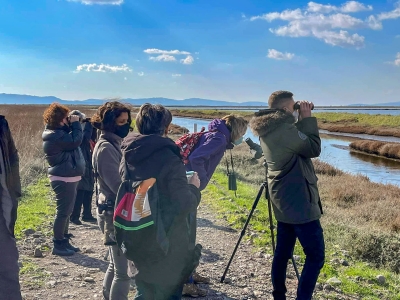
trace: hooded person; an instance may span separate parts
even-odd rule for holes
[[[268,169],[268,189],[277,223],[277,244],[273,259],[271,276],[273,287],[273,297],[278,300],[286,299],[286,288],[285,284],[287,264],[292,255],[297,237],[302,246],[306,256],[305,262],[298,286],[297,293],[297,300],[307,300],[311,299],[320,271],[324,264],[325,250],[323,231],[320,222],[322,208],[317,185],[317,179],[311,159],[319,156],[321,149],[321,142],[316,118],[311,116],[311,111],[313,104],[306,101],[300,101],[300,110],[295,109],[295,103],[292,93],[287,91],[275,91],[269,98],[269,109],[258,112],[249,123],[253,132],[260,137],[260,142]]]
[[[167,137],[168,129],[172,120],[172,116],[169,110],[160,105],[146,104],[142,105],[136,117],[136,127],[140,134],[130,134],[123,143],[123,163],[120,168],[122,177],[135,181],[142,181],[147,179],[154,178],[159,197],[158,202],[159,210],[161,214],[162,224],[165,229],[169,243],[167,254],[154,257],[152,244],[157,241],[137,241],[141,246],[141,257],[137,258],[134,262],[138,272],[135,278],[137,289],[136,299],[144,299],[148,300],[163,299],[175,300],[181,299],[183,286],[185,280],[193,270],[188,270],[188,267],[192,262],[195,245],[195,224],[188,224],[188,214],[196,214],[201,195],[199,189],[200,182],[196,174],[187,180],[185,168],[182,162],[179,149],[173,141]],[[194,225],[194,231],[189,229]]]
[[[14,229],[17,218],[18,198],[21,198],[21,185],[19,171],[19,159],[18,152],[15,146],[8,123],[5,117],[0,115],[0,243],[1,247],[0,264],[0,300],[22,300],[20,289],[18,260],[19,256],[14,235]]]
[[[80,148],[84,158],[85,162],[85,170],[84,174],[79,182],[77,189],[77,193],[73,210],[70,217],[70,222],[76,225],[82,225],[81,221],[79,220],[82,208],[83,207],[82,217],[82,221],[89,222],[95,222],[98,220],[92,216],[92,201],[94,184],[94,180],[92,162],[92,157],[91,140],[93,133],[93,127],[89,119],[86,118],[86,115],[78,110],[74,110],[69,113],[69,115],[77,115],[81,124],[83,132],[83,136],[82,141]]]
[[[233,115],[228,115],[220,119],[215,119],[208,124],[208,132],[201,136],[194,150],[190,154],[188,158],[189,162],[186,166],[186,171],[193,171],[197,172],[200,180],[200,190],[205,189],[209,182],[217,166],[220,162],[226,150],[233,149],[235,145],[240,145],[243,141],[243,137],[247,131],[248,121],[241,117],[237,117]],[[194,284],[197,283],[209,283],[210,279],[195,272],[194,273],[185,284],[183,294],[195,297],[201,297],[206,295],[206,290],[201,289]]]

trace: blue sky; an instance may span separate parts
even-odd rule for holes
[[[350,1],[287,1],[251,0],[189,1],[167,0],[0,0],[0,93],[13,93],[45,96],[52,95],[65,99],[78,99],[116,97],[165,97],[179,99],[194,97],[242,102],[247,101],[265,101],[272,91],[282,89],[293,91],[296,99],[308,99],[318,105],[391,102],[400,100],[400,2],[387,0],[362,2]]]

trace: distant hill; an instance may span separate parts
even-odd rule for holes
[[[351,104],[348,106],[400,106],[400,102],[390,102],[386,103],[372,104]]]
[[[168,98],[154,97],[156,98],[145,98],[133,99],[131,98],[121,99],[122,102],[127,102],[137,106],[147,102],[154,104],[161,104],[165,106],[265,106],[267,102],[243,102],[241,103],[218,100],[214,100],[197,98],[193,98],[181,100],[170,99]],[[65,100],[52,96],[46,96],[44,97],[28,95],[10,94],[1,93],[0,96],[0,104],[50,104],[53,102],[58,102],[64,104],[75,105],[101,105],[106,100],[98,99],[76,100]]]

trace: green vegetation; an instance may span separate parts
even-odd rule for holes
[[[344,123],[342,122],[351,123],[355,123],[359,125],[376,126],[400,127],[400,115],[394,116],[396,115],[379,115],[363,114],[359,114],[336,112],[315,112],[314,114],[318,119],[320,121],[324,123]]]
[[[21,198],[18,209],[18,217],[15,228],[15,234],[17,238],[21,238],[24,230],[29,229],[39,230],[43,224],[47,223],[54,217],[55,211],[55,202],[51,201],[51,190],[49,184],[49,180],[46,178],[42,178],[37,181],[37,183],[29,185],[24,191],[24,196]]]
[[[349,252],[344,249],[345,244],[349,242],[343,234],[345,232],[350,230],[349,227],[336,225],[323,219],[322,220],[324,228],[326,244],[326,262],[319,279],[319,282],[324,284],[329,278],[336,277],[342,282],[339,288],[344,294],[361,296],[364,299],[400,299],[400,276],[393,272],[379,268],[373,267],[371,263],[357,259],[350,257]],[[259,187],[255,185],[245,183],[242,181],[238,180],[237,199],[232,192],[228,190],[228,179],[220,167],[213,177],[209,185],[203,194],[203,201],[214,209],[220,217],[226,220],[233,228],[242,229],[258,191]],[[252,218],[247,231],[246,239],[252,239],[254,244],[272,255],[267,201],[262,197]],[[303,264],[305,258],[302,252],[301,246],[297,244],[295,250],[295,254],[301,257],[299,264],[300,268]],[[383,275],[386,279],[386,284],[380,285],[376,279],[377,275]],[[349,262],[350,266],[343,266],[340,262],[343,258]],[[372,245],[371,248],[378,247],[377,251],[383,251],[378,245]],[[366,245],[358,242],[358,248],[363,247]],[[396,255],[394,251],[390,253]],[[359,241],[353,241],[354,244]]]

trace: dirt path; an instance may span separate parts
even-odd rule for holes
[[[34,248],[41,244],[42,250],[51,246],[50,239],[47,235],[40,232],[28,235],[19,245],[21,255],[20,260],[27,272],[21,275],[22,291],[25,300],[35,299],[39,300],[62,299],[102,299],[101,291],[104,273],[109,263],[103,259],[107,249],[101,244],[101,237],[97,225],[86,223],[82,226],[71,225],[71,231],[75,236],[72,243],[81,248],[82,252],[66,258],[54,256],[47,250],[43,251],[43,258],[33,258]],[[272,299],[271,292],[270,269],[271,255],[257,252],[250,242],[242,242],[228,273],[227,277],[229,283],[218,283],[237,240],[239,233],[231,229],[221,220],[217,219],[206,205],[202,205],[199,209],[198,220],[198,242],[203,245],[203,254],[201,263],[198,269],[198,273],[211,277],[211,285],[201,285],[208,290],[208,295],[205,299],[249,299],[253,298],[264,299]],[[289,299],[294,299],[294,289],[297,282],[292,267],[288,266],[288,273]],[[134,289],[132,289],[129,299],[133,299]],[[341,296],[334,299],[346,299]]]

